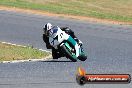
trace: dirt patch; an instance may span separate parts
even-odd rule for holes
[[[52,16],[53,18],[53,16],[57,17],[61,17],[70,18],[71,20],[71,18],[75,19],[88,21],[93,22],[103,23],[108,24],[117,24],[124,25],[122,24],[128,25],[132,25],[132,22],[123,22],[111,20],[105,19],[99,19],[90,17],[78,16],[69,15],[63,14],[58,14],[46,12],[45,11],[35,10],[25,9],[13,7],[1,6],[0,5],[0,10],[12,11],[17,12],[27,13],[34,14],[42,15],[47,16]]]

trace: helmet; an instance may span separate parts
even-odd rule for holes
[[[43,29],[45,34],[48,35],[48,31],[52,28],[52,24],[50,23],[46,23],[48,24],[45,24]]]

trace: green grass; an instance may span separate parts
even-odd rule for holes
[[[51,54],[46,52],[40,51],[38,50],[31,47],[26,46],[28,47],[15,46],[8,44],[0,43],[0,61],[5,61],[20,60],[33,59],[37,59],[46,57],[47,56]]]
[[[98,18],[103,19],[107,19],[119,21],[128,22],[132,22],[132,0],[0,0],[0,5],[4,5],[16,7],[25,8],[29,9],[42,10],[54,13],[63,14],[67,14],[81,16],[85,16]]]

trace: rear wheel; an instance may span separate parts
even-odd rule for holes
[[[61,56],[60,52],[56,49],[52,48],[52,55],[53,59],[57,59],[61,57]]]
[[[77,60],[76,54],[74,54],[68,49],[69,48],[64,45],[61,46],[63,52],[65,53],[66,57],[68,57],[71,61],[76,62]]]

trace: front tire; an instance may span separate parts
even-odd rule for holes
[[[86,55],[82,55],[78,57],[79,60],[84,61],[88,58],[87,57]]]
[[[82,46],[79,48],[81,49],[81,53],[79,57],[78,58],[79,60],[84,61],[87,59],[87,55],[85,54]]]
[[[77,60],[76,56],[73,56],[69,50],[67,49],[65,45],[62,45],[61,47],[63,52],[65,53],[66,57],[68,57],[71,61],[76,62]]]

